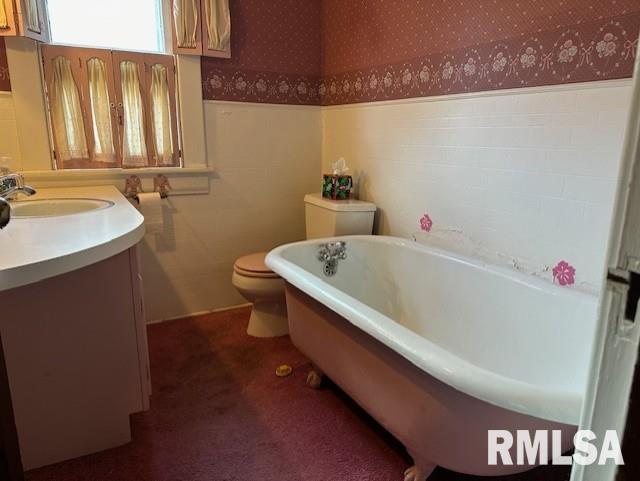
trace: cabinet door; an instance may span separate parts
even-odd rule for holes
[[[0,0],[0,36],[14,36],[18,35],[16,23],[16,12],[14,6],[13,0]]]
[[[120,128],[120,140],[122,163],[122,167],[136,168],[149,166],[150,152],[152,152],[150,141],[151,133],[148,117],[148,98],[145,94],[147,82],[147,71],[145,67],[145,54],[114,51],[113,56],[114,77]]]
[[[175,71],[174,56],[147,54],[145,58],[145,66],[147,74],[146,94],[148,99],[149,111],[148,120],[151,138],[149,150],[150,154],[149,163],[154,166],[180,166],[177,126],[177,113]]]
[[[231,39],[231,22],[229,6],[229,0],[202,0],[202,6],[201,10],[202,18],[203,55],[211,57],[230,58],[231,54],[230,37]]]
[[[89,126],[82,89],[82,63],[77,48],[45,45],[42,49],[45,79],[46,92],[50,109],[50,117],[55,151],[56,165],[60,168],[82,168],[90,160],[89,149],[90,141],[88,137],[91,133]]]
[[[149,410],[149,400],[152,390],[150,375],[148,344],[147,331],[143,292],[143,282],[139,251],[139,247],[137,245],[129,249],[131,272],[132,290],[134,305],[134,314],[136,333],[138,348],[139,368],[141,384],[141,404],[138,410]]]
[[[47,10],[46,0],[17,0],[18,13],[18,17],[20,25],[20,34],[38,41],[49,42],[48,26],[48,22],[46,18]]]
[[[202,55],[201,5],[201,0],[172,0],[172,9],[171,16],[172,22],[173,54]]]
[[[86,167],[101,168],[119,167],[121,163],[121,152],[119,146],[117,101],[111,50],[78,48],[78,54],[81,62],[82,78],[82,94],[85,101],[85,109],[87,113],[88,147],[92,164]]]

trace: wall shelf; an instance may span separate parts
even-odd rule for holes
[[[23,172],[26,182],[36,188],[69,187],[76,187],[98,185],[113,185],[123,192],[126,178],[132,175],[136,175],[141,179],[144,191],[153,192],[153,178],[159,174],[165,175],[169,179],[172,188],[171,195],[187,195],[208,194],[210,190],[210,180],[214,175],[214,171],[207,167],[182,168],[172,167],[160,167],[158,168],[124,169],[87,169],[36,171],[27,171]]]

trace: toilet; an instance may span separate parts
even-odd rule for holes
[[[283,279],[268,268],[265,263],[266,251],[243,256],[236,260],[232,277],[232,283],[244,298],[254,304],[247,329],[248,334],[255,337],[274,337],[288,334],[288,326]],[[356,200],[335,200],[324,198],[318,193],[305,195],[305,216],[306,238],[310,239],[350,235],[368,235],[372,233],[376,205],[372,203]]]

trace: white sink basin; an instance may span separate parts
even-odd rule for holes
[[[83,198],[60,198],[56,199],[49,199],[35,200],[11,202],[11,218],[52,217],[74,215],[97,210],[105,209],[113,206],[114,202],[99,199]]]

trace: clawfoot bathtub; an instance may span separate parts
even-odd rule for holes
[[[285,279],[291,340],[313,363],[404,444],[416,464],[405,472],[405,480],[424,481],[438,464],[456,472],[477,475],[503,475],[532,469],[529,465],[488,464],[488,430],[558,430],[562,430],[562,451],[569,449],[578,422],[587,373],[597,310],[597,298],[505,268],[497,267],[398,238],[371,236],[340,237],[346,242],[347,258],[339,261],[336,274],[327,278],[317,257],[318,245],[331,239],[307,241],[278,247],[267,256],[266,264]],[[310,376],[316,386],[320,377]]]

